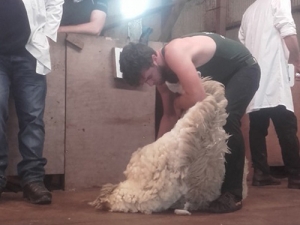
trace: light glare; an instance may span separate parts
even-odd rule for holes
[[[148,0],[122,0],[121,3],[121,11],[125,18],[133,18],[143,13],[145,10],[147,6]]]

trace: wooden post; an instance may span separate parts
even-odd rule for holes
[[[188,0],[176,0],[175,3],[175,5],[173,6],[169,15],[162,27],[162,30],[161,35],[159,39],[160,42],[167,42],[171,40],[172,31],[175,24],[185,4]]]
[[[217,0],[216,20],[216,33],[220,34],[225,36],[226,35],[226,31],[227,13],[227,0]]]

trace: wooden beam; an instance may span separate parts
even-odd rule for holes
[[[190,0],[176,0],[174,6],[173,6],[169,15],[162,27],[162,30],[161,35],[158,41],[163,42],[167,42],[171,40],[172,32],[174,26],[186,2]]]
[[[226,35],[226,31],[227,13],[227,0],[217,0],[216,20],[216,33],[220,34],[225,36]]]

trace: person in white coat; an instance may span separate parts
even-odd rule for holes
[[[47,161],[43,156],[43,149],[45,134],[43,117],[45,106],[46,91],[47,87],[46,82],[46,74],[50,72],[51,67],[48,38],[56,42],[57,30],[61,20],[63,0],[16,0],[12,1],[5,1],[5,4],[1,4],[0,11],[0,117],[0,195],[4,190],[6,183],[5,171],[8,164],[8,146],[6,138],[6,122],[9,116],[8,107],[8,102],[10,91],[14,98],[19,124],[19,132],[18,136],[19,150],[22,156],[22,160],[17,167],[18,174],[21,179],[21,183],[24,197],[28,198],[31,203],[38,204],[49,204],[52,200],[52,195],[46,188],[43,181],[45,173],[44,167]]]
[[[299,145],[297,134],[297,119],[294,113],[293,102],[290,85],[290,80],[295,73],[289,74],[289,66],[294,66],[296,72],[300,73],[300,59],[299,48],[296,33],[296,27],[291,12],[291,0],[256,0],[245,12],[243,16],[239,33],[239,39],[250,51],[257,60],[261,68],[261,78],[259,88],[249,105],[246,112],[249,113],[250,123],[249,139],[254,173],[252,184],[255,186],[259,186],[279,184],[280,182],[271,177],[267,159],[266,137],[268,132],[269,121],[272,119],[279,141],[282,153],[284,163],[289,173],[288,187],[300,189],[300,168]]]

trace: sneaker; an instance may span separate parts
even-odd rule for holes
[[[212,213],[228,213],[236,211],[241,209],[242,207],[242,201],[237,201],[235,196],[232,194],[228,192],[226,192],[220,196],[215,200],[212,202],[211,202],[206,211]]]
[[[269,174],[265,174],[261,171],[257,169],[254,169],[254,172],[252,181],[252,185],[255,186],[259,186],[276,185],[280,185],[281,183],[281,182],[270,175]]]
[[[26,184],[23,188],[23,197],[28,199],[31,203],[36,204],[50,204],[52,199],[52,195],[45,187],[43,182],[33,182]]]
[[[293,189],[300,189],[300,174],[296,175],[289,175],[288,180],[288,188]]]

